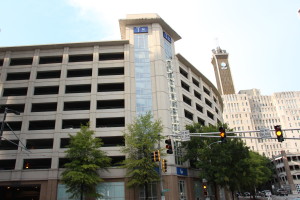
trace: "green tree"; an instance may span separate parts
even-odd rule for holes
[[[101,139],[93,137],[94,131],[90,130],[88,126],[82,126],[80,131],[74,136],[70,135],[70,141],[69,148],[66,152],[66,158],[70,161],[65,164],[65,170],[62,174],[62,179],[63,183],[67,185],[67,192],[71,193],[73,198],[80,198],[81,200],[85,197],[100,197],[101,195],[97,193],[96,189],[96,185],[102,181],[97,171],[110,166],[110,162],[111,160],[100,148],[102,145]]]
[[[158,149],[157,144],[164,138],[159,134],[162,132],[163,128],[162,124],[160,120],[153,121],[152,114],[149,112],[144,115],[141,115],[135,119],[133,123],[127,125],[127,129],[124,133],[126,144],[122,151],[127,154],[126,158],[123,163],[123,167],[127,169],[127,175],[129,179],[127,187],[143,187],[145,194],[145,199],[147,200],[148,196],[149,184],[159,181],[160,177],[155,169],[159,165],[151,160],[151,153]]]
[[[239,190],[249,190],[253,195],[255,188],[265,183],[270,180],[272,173],[272,166],[269,159],[254,152],[249,150],[249,149],[241,139],[232,139],[228,138],[226,143],[217,144],[217,141],[220,141],[220,138],[214,138],[192,137],[191,141],[183,143],[183,146],[187,149],[187,153],[185,159],[190,161],[194,167],[201,169],[201,177],[206,179],[216,185],[229,187],[232,192]],[[197,123],[187,126],[187,128],[191,133],[218,132],[219,126],[223,126],[227,131],[231,131],[225,123],[218,126],[203,126]]]
[[[247,176],[247,171],[249,167],[246,159],[249,158],[249,151],[243,142],[239,139],[231,139],[227,138],[227,143],[217,143],[221,140],[218,138],[214,138],[192,137],[190,142],[185,142],[183,146],[187,149],[187,153],[185,159],[190,161],[195,168],[201,169],[201,177],[206,179],[214,185],[218,185],[223,187],[227,186],[233,192],[239,189],[240,183],[243,178],[243,176]],[[203,126],[197,123],[187,126],[187,128],[191,133],[195,132],[199,133],[208,132],[219,132],[219,126],[225,127],[223,128],[228,129],[227,124],[221,124],[218,126]]]
[[[241,185],[242,189],[247,190],[251,189],[250,190],[251,194],[255,194],[255,188],[259,187],[263,185],[269,181],[272,177],[272,176],[275,172],[273,174],[274,167],[271,163],[271,161],[266,157],[261,155],[256,152],[250,151],[250,156],[247,160],[248,163],[250,167],[248,171],[248,176],[245,177]]]

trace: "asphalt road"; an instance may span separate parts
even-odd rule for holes
[[[280,196],[272,195],[270,198],[266,197],[256,197],[256,200],[292,200],[297,197],[299,197],[300,199],[300,194],[293,194],[295,195],[290,194],[287,196]],[[240,198],[238,199],[240,200],[250,200],[250,197],[242,197]],[[253,199],[252,197],[251,200]]]

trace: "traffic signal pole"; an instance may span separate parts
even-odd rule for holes
[[[163,191],[163,187],[162,172],[162,159],[160,159],[158,164],[159,170],[158,169],[160,178],[160,184],[161,196],[161,200],[165,200],[164,194]],[[158,149],[162,148],[161,147],[160,142],[158,142]]]
[[[220,132],[215,132],[197,133],[186,133],[189,131],[182,131],[181,133],[174,135],[176,134],[167,135],[173,137],[176,139],[181,140],[183,140],[180,138],[184,138],[184,141],[188,141],[189,140],[185,139],[188,134],[188,138],[191,137],[196,137],[215,138],[220,138]],[[262,130],[251,130],[247,131],[226,131],[226,137],[229,138],[236,138],[255,139],[272,139],[277,140],[277,135],[276,137],[272,137],[270,132],[270,135],[266,137],[246,136],[240,136],[234,135],[230,136],[230,134],[250,133],[261,133]],[[299,131],[300,129],[300,128],[297,128],[293,129],[281,129],[283,134],[284,131]],[[288,137],[284,137],[284,139],[300,140],[300,138]],[[269,130],[266,131],[271,132],[277,131],[275,129],[271,130],[267,129]]]

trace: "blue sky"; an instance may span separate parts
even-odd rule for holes
[[[175,43],[176,53],[180,53],[211,81],[215,84],[215,79],[211,59],[211,50],[218,45],[229,52],[229,60],[236,91],[254,88],[261,89],[262,94],[269,95],[275,92],[290,91],[300,91],[298,76],[300,72],[300,17],[297,12],[300,8],[300,0],[285,1],[281,0],[190,0],[183,1],[169,0],[160,1],[156,0],[149,1],[133,0],[122,1],[118,0],[103,1],[97,0],[12,0],[6,1],[2,0],[0,10],[0,46],[14,46],[76,42],[111,40],[120,40],[118,19],[126,18],[126,14],[155,13],[159,15],[183,38]]]

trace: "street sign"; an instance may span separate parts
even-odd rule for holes
[[[177,167],[177,175],[188,176],[188,172],[187,168],[185,168]]]
[[[181,137],[181,141],[190,141],[190,135],[189,130],[184,130],[186,131],[181,131],[181,135],[182,133]]]
[[[261,130],[260,128],[260,137],[263,139],[273,138],[271,136],[270,129],[266,128],[262,128]]]

